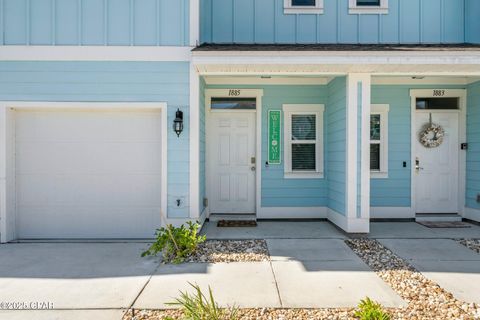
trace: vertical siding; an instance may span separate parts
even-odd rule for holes
[[[480,12],[478,0],[389,0],[389,13],[385,15],[370,14],[362,15],[348,13],[348,0],[324,0],[324,13],[308,15],[284,14],[284,0],[201,0],[201,19],[202,23],[201,42],[223,43],[377,43],[465,43],[465,11],[467,12],[471,26],[470,39],[480,39],[478,16]],[[469,9],[465,10],[465,1],[467,1]]]
[[[175,133],[169,128],[174,119],[176,110],[179,106],[184,112],[185,117],[184,121],[188,124],[189,86],[189,63],[148,62],[0,62],[0,100],[7,101],[27,101],[122,102],[168,102],[168,177],[169,217],[189,217],[189,208],[176,209],[173,202],[178,196],[188,199],[189,191],[189,125],[185,126],[185,130],[178,139]]]
[[[469,144],[469,148],[467,152],[467,178],[466,201],[466,206],[470,208],[480,209],[480,203],[477,202],[477,194],[480,194],[480,82],[473,84],[468,87],[468,95],[467,102],[468,100],[467,119],[467,140]]]
[[[262,193],[261,203],[262,207],[322,207],[327,205],[327,186],[326,179],[284,179],[283,153],[284,149],[282,146],[282,165],[271,165],[267,168],[262,164]],[[264,93],[262,100],[262,154],[263,164],[268,158],[268,110],[282,110],[282,104],[326,104],[328,98],[326,86],[320,86],[270,85],[264,86],[250,85],[248,86],[236,86],[236,88],[263,89]],[[231,88],[226,86],[210,86],[207,88]],[[283,131],[282,129],[282,142],[283,140]]]
[[[480,44],[480,1],[476,0],[466,0],[466,22],[465,26],[466,32],[466,42]]]
[[[328,207],[333,210],[341,214],[345,214],[346,172],[346,93],[346,77],[340,77],[332,81],[328,86],[328,102],[326,110],[326,146],[327,151],[326,156],[328,200]]]
[[[174,46],[189,45],[189,0],[43,0],[0,0],[1,17],[0,28],[2,36],[0,44],[7,45],[20,45],[24,44],[35,45],[140,45],[153,46],[157,45]]]

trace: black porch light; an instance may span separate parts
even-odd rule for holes
[[[176,116],[174,120],[173,127],[174,132],[178,135],[176,136],[179,137],[183,130],[183,113],[179,108],[176,112]]]

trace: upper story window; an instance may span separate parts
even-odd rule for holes
[[[287,14],[322,14],[324,6],[323,0],[284,0],[284,13]]]
[[[388,14],[388,0],[349,0],[349,13],[352,14]]]

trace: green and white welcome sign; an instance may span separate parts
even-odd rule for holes
[[[277,164],[281,164],[281,110],[270,110],[268,113],[268,163],[273,165]]]

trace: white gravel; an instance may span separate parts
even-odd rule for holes
[[[457,239],[456,241],[470,249],[478,253],[480,253],[480,239]]]
[[[185,262],[196,263],[211,263],[234,262],[254,262],[269,261],[270,259],[266,242],[265,240],[209,240],[199,245],[199,246],[195,254],[185,260]]]
[[[416,320],[431,319],[480,319],[480,306],[475,304],[469,304],[455,299],[453,295],[440,287],[440,286],[428,279],[405,261],[394,254],[375,240],[371,239],[355,239],[345,241],[362,259],[367,264],[408,303],[407,308],[393,309],[393,319],[400,319]]]

